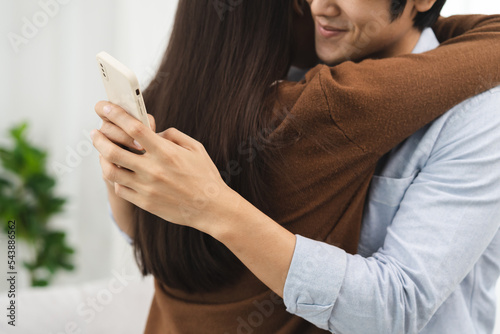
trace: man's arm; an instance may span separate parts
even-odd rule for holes
[[[462,35],[473,29],[476,32],[489,32],[492,24],[495,25],[499,18],[499,15],[456,15],[449,17],[440,17],[432,28],[440,43],[447,41],[448,39]]]
[[[402,141],[422,127],[463,101],[500,84],[500,42],[500,15],[472,17],[472,29],[464,31],[451,28],[450,34],[463,33],[441,44],[438,48],[423,54],[412,54],[375,60],[367,59],[357,64],[346,62],[331,68],[322,65],[319,75],[320,82],[329,106],[331,118],[347,137],[365,152],[374,152],[378,158],[385,154]],[[470,21],[467,17],[453,19],[453,22]],[[407,103],[410,96],[411,104]]]
[[[467,107],[454,112],[443,128],[428,161],[407,191],[387,234],[383,247],[370,258],[348,255],[336,247],[298,236],[294,253],[284,288],[284,299],[287,310],[310,321],[320,327],[338,333],[417,333],[427,324],[437,310],[471,270],[499,230],[500,220],[500,87],[467,102]]]

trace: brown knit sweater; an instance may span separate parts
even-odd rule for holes
[[[268,215],[294,233],[333,244],[351,253],[356,253],[364,203],[368,187],[378,159],[392,148],[423,126],[464,100],[497,85],[500,81],[500,17],[464,16],[439,20],[434,28],[439,40],[447,40],[441,47],[426,54],[405,56],[380,60],[367,60],[357,64],[347,62],[332,68],[322,65],[316,67],[306,75],[306,80],[299,83],[281,83],[278,106],[291,111],[270,136],[270,140],[279,144],[276,152],[281,168],[279,173],[269,172],[267,180],[273,190],[269,200],[273,211]],[[286,312],[284,302],[247,270],[239,282],[218,292],[203,294],[190,294],[164,286],[155,279],[155,293],[147,323],[145,333],[221,333],[298,334],[327,333],[304,320]]]

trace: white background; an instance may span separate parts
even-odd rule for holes
[[[77,269],[74,273],[58,275],[55,284],[68,284],[108,277],[112,269],[131,259],[130,249],[124,242],[109,218],[106,203],[106,191],[102,180],[97,156],[88,138],[88,133],[99,126],[99,120],[92,109],[98,100],[106,99],[94,56],[104,50],[115,56],[135,71],[143,87],[152,77],[166,46],[177,2],[173,0],[109,0],[105,1],[89,0],[59,0],[59,7],[49,6],[50,17],[42,14],[42,4],[54,3],[56,0],[0,0],[0,94],[2,101],[0,112],[0,144],[5,143],[5,130],[25,119],[30,124],[29,137],[50,152],[49,168],[58,178],[58,193],[69,198],[65,212],[52,221],[53,226],[67,230],[70,243],[77,249],[76,262]],[[473,13],[500,13],[500,1],[484,0],[449,0],[442,15]],[[9,33],[21,35],[26,21],[39,23],[38,31],[30,31],[31,36],[15,50],[9,40]],[[68,167],[64,174],[58,173],[53,167],[57,165]]]

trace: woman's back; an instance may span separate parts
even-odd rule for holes
[[[246,153],[242,153],[242,146],[249,142],[271,123],[271,107],[278,88],[272,83],[286,76],[292,57],[291,0],[263,0],[245,1],[214,8],[214,2],[210,0],[198,1],[180,0],[175,22],[169,44],[157,76],[144,92],[145,103],[149,113],[155,117],[158,130],[174,127],[203,143],[207,151],[229,185],[258,207],[264,209],[263,195],[265,186],[262,176],[262,168],[266,159],[261,155],[251,161]],[[240,261],[222,244],[208,235],[193,229],[169,223],[137,207],[134,249],[143,274],[152,274],[168,286],[191,293],[204,293],[214,291],[238,280],[244,268]]]

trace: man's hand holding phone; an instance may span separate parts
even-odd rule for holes
[[[131,149],[142,150],[144,149],[140,146],[138,146],[134,143],[134,139],[130,137],[127,133],[117,126],[108,120],[104,112],[104,106],[109,104],[112,102],[104,101],[99,101],[95,106],[95,110],[98,115],[103,121],[101,128],[99,130],[104,134],[112,141],[117,144],[124,146]],[[147,116],[149,121],[150,127],[154,132],[156,129],[155,118],[149,114]],[[113,108],[121,108],[120,106],[114,105]]]
[[[106,112],[105,108],[119,109],[132,116],[151,129],[155,132],[156,128],[154,118],[147,113],[141,90],[136,76],[133,71],[106,52],[101,52],[96,55],[97,65],[109,102],[105,101],[98,102],[95,107],[95,111],[103,121],[99,132],[107,138],[108,146],[108,150],[112,150],[114,145],[116,145],[128,151],[138,154],[142,154],[146,151],[120,127],[106,117]],[[126,171],[133,172],[117,164],[115,164],[103,158],[100,151],[99,160],[103,174],[103,178],[106,182],[108,193],[108,197],[113,216],[116,222],[124,232],[133,238],[134,224],[134,208],[133,204],[117,195],[120,186],[107,176],[112,171]]]
[[[111,141],[121,147],[130,151],[135,152],[140,152],[144,149],[131,137],[122,129],[110,121],[106,118],[106,114],[104,108],[110,105],[110,102],[106,101],[99,101],[95,106],[95,111],[100,118],[101,118],[103,122],[99,130],[102,133]],[[152,115],[148,114],[149,123],[152,131],[156,131],[156,126],[154,117]],[[122,108],[116,105],[113,105],[113,108]]]
[[[120,167],[103,158],[99,153],[99,161],[103,174],[103,179],[107,187],[108,195],[108,199],[112,212],[114,220],[121,230],[126,233],[132,240],[134,236],[134,205],[128,201],[116,195],[117,187],[115,182],[106,177],[106,171],[111,170],[116,167]],[[95,106],[95,112],[103,121],[99,131],[113,143],[123,148],[133,152],[140,152],[144,150],[140,145],[138,146],[134,143],[134,139],[127,134],[124,130],[109,120],[106,116],[104,107],[111,104],[107,101],[100,101]],[[156,129],[155,120],[153,116],[147,114],[150,126],[154,132]],[[113,108],[122,108],[116,105],[112,105]]]

